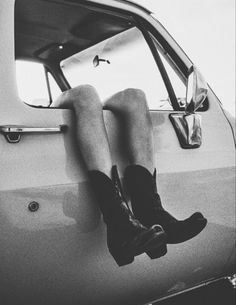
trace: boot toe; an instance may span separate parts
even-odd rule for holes
[[[174,244],[181,243],[191,239],[199,234],[205,227],[207,223],[207,219],[202,216],[201,218],[196,218],[196,216],[193,217],[193,215],[187,219],[183,221],[179,221],[170,226],[168,234],[167,243]]]
[[[196,212],[190,216],[189,219],[194,220],[196,220],[205,219],[202,213],[200,212]]]

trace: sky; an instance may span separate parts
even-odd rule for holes
[[[209,84],[224,106],[229,112],[235,116],[235,21],[235,0],[136,0],[136,2],[148,8],[155,13],[156,18],[161,22],[183,49],[194,63],[200,70]]]

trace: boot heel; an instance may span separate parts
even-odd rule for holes
[[[146,251],[146,254],[152,259],[158,258],[164,256],[167,252],[167,247],[168,246],[165,245],[161,246],[162,247],[151,249],[153,250]]]
[[[121,267],[122,266],[132,263],[134,260],[134,256],[130,255],[119,254],[115,254],[110,251],[110,252],[117,264],[117,265]]]

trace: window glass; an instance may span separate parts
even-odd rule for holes
[[[46,72],[48,73],[48,76],[50,88],[52,100],[53,102],[61,93],[61,91],[53,76],[52,76],[50,72]]]
[[[172,109],[171,104],[165,101],[168,97],[167,91],[153,56],[141,32],[136,28],[132,28],[79,53],[78,53],[60,63],[64,74],[72,87],[82,84],[91,84],[96,88],[102,100],[104,100],[113,94],[121,90],[128,88],[137,88],[141,89],[145,92],[150,109]]]
[[[163,56],[160,53],[161,58],[166,70],[170,80],[176,96],[178,102],[181,107],[184,107],[186,103],[186,86],[173,69]]]
[[[172,85],[174,89],[176,96],[179,99],[185,99],[186,97],[186,87],[182,80],[180,78],[176,73],[175,71],[161,54],[160,53],[161,58],[166,70],[169,77]]]
[[[42,64],[33,62],[16,60],[16,71],[17,83],[19,95],[22,101],[26,103],[31,105],[36,106],[48,107],[50,104],[50,100],[47,85],[44,67]],[[48,73],[52,98],[56,98],[61,92],[53,77]]]

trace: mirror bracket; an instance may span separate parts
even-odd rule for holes
[[[195,113],[200,106],[201,108],[201,106],[207,97],[208,91],[208,86],[205,80],[199,70],[193,65],[190,69],[187,83],[186,98],[186,105],[185,110],[186,114]]]
[[[201,146],[202,142],[201,116],[201,115],[193,113],[191,114],[175,113],[171,113],[169,116],[171,122],[174,128],[178,138],[181,147],[185,149],[189,149],[198,148]]]

